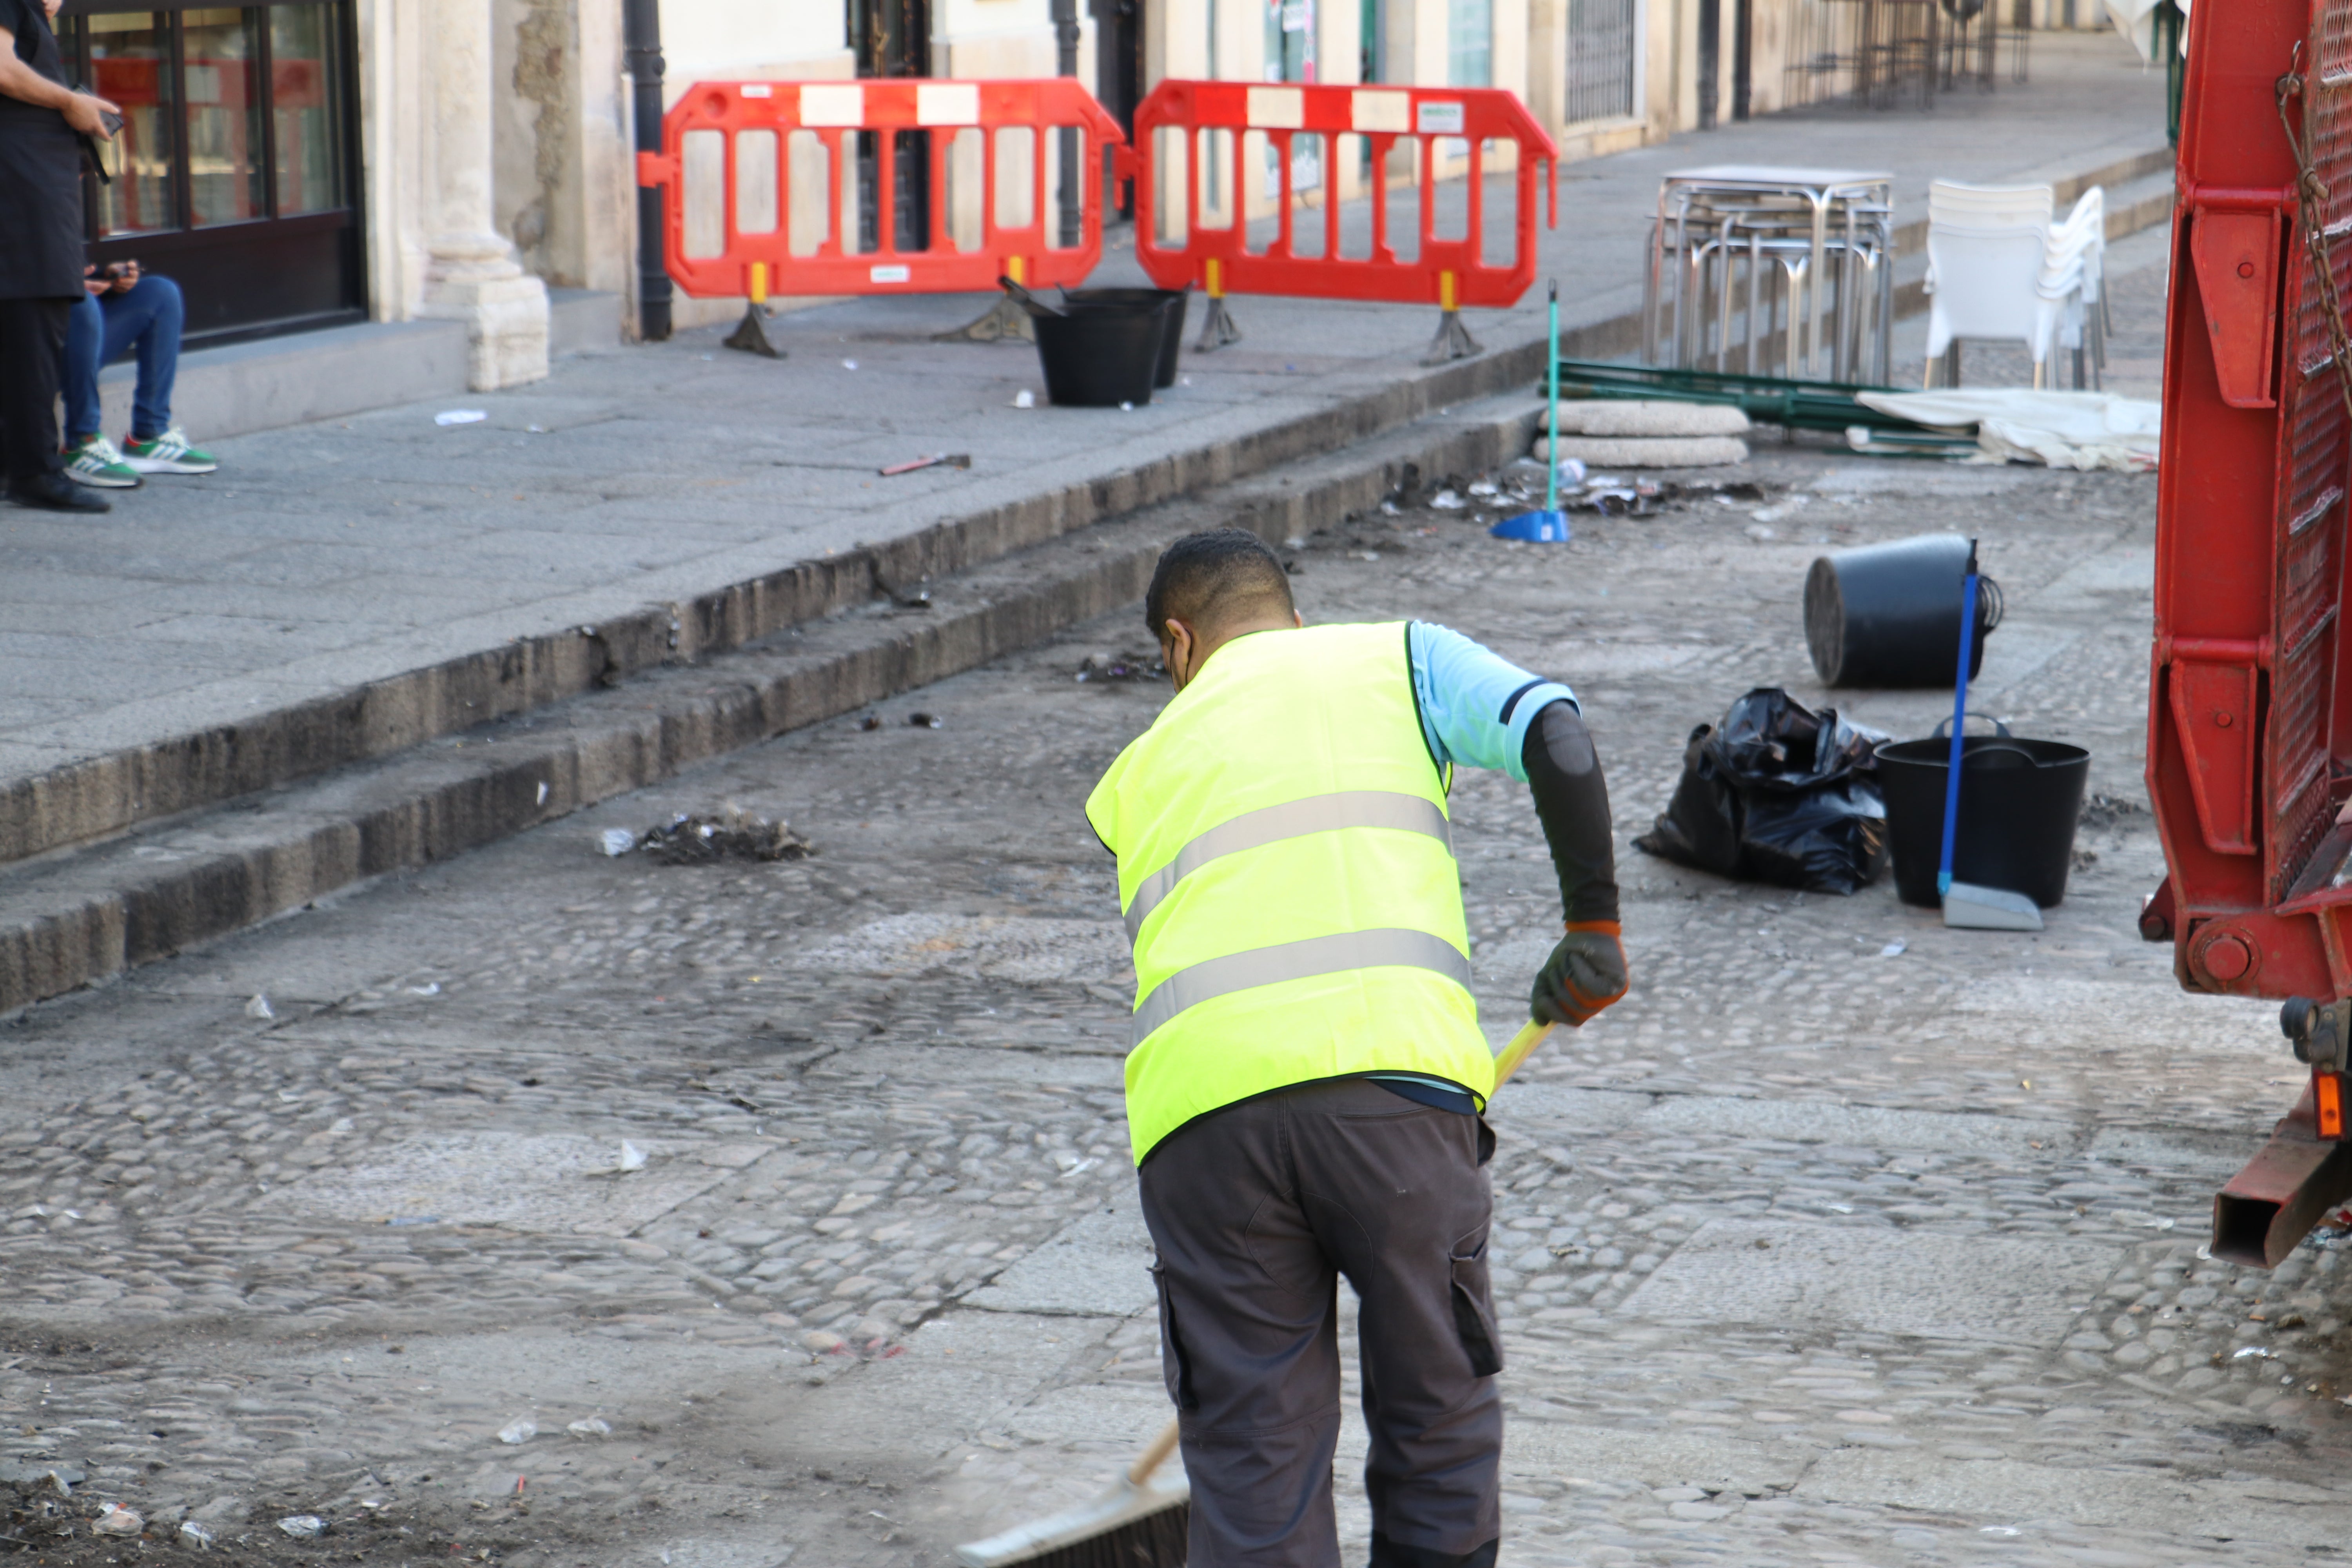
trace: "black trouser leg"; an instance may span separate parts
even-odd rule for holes
[[[59,364],[71,302],[70,299],[0,299],[0,464],[12,489],[42,474],[63,471],[56,409]]]
[[[1164,1361],[1183,1427],[1183,1454],[1192,1489],[1191,1561],[1195,1568],[1337,1568],[1340,1561],[1329,1486],[1339,1419],[1335,1280],[1343,1272],[1359,1295],[1375,1562],[1402,1568],[1463,1568],[1492,1561],[1499,1532],[1500,1363],[1484,1257],[1491,1206],[1476,1119],[1423,1107],[1362,1080],[1318,1084],[1226,1109],[1171,1136],[1141,1168],[1142,1209],[1158,1249]]]

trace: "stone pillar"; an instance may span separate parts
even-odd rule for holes
[[[429,158],[425,195],[427,267],[421,315],[465,321],[469,336],[469,384],[476,390],[491,390],[541,379],[549,369],[549,305],[542,280],[524,272],[509,242],[496,231],[494,215],[492,6],[480,0],[425,0],[427,92]]]

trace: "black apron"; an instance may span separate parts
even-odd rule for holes
[[[0,214],[10,215],[0,226],[0,299],[70,298],[80,294],[85,263],[81,142],[59,112],[0,95]],[[0,0],[0,21],[16,35],[17,53],[37,74],[62,85],[66,80],[58,43],[37,0]]]

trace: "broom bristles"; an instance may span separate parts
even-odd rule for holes
[[[955,1549],[956,1560],[969,1568],[1184,1568],[1189,1528],[1189,1487],[1185,1482],[1137,1486],[1122,1478],[1111,1490],[1089,1503]]]

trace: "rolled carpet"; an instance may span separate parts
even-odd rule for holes
[[[1549,462],[1570,458],[1581,460],[1589,468],[1696,468],[1735,464],[1746,461],[1750,454],[1745,442],[1728,436],[1623,437],[1563,435],[1556,440],[1539,436],[1534,441],[1534,455]]]

